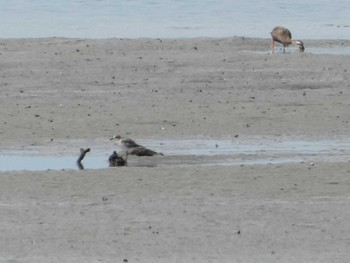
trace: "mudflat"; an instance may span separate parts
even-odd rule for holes
[[[108,143],[111,136],[118,134],[138,140],[184,140],[189,139],[246,141],[250,138],[263,138],[315,140],[346,140],[349,133],[349,57],[344,55],[321,55],[308,52],[308,47],[350,47],[350,42],[341,40],[322,40],[304,41],[306,49],[303,54],[290,47],[284,55],[279,49],[272,55],[269,39],[254,39],[235,37],[219,39],[206,38],[190,39],[118,39],[98,40],[53,38],[43,39],[4,39],[0,41],[0,121],[1,151],[24,150],[34,146],[45,149],[59,145],[69,148],[72,141],[84,141],[88,147],[99,142]],[[315,156],[313,162],[304,161],[278,164],[204,165],[189,153],[186,159],[192,160],[190,165],[167,165],[147,167],[121,167],[100,169],[45,171],[4,171],[0,173],[0,214],[1,218],[0,261],[7,262],[347,262],[349,256],[350,234],[349,163],[342,158],[326,162]],[[158,155],[152,162],[163,162]]]

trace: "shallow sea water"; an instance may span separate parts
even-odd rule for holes
[[[138,38],[142,37],[161,38],[200,37],[218,37],[239,36],[268,38],[272,28],[278,25],[283,25],[291,30],[295,39],[350,39],[350,0],[296,0],[290,1],[272,0],[268,1],[262,0],[217,0],[188,0],[92,0],[80,1],[62,0],[58,1],[54,0],[0,0],[0,38],[43,37],[110,38]]]

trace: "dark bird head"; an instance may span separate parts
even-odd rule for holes
[[[120,135],[116,135],[111,138],[109,139],[112,140],[120,140],[122,137]]]
[[[298,46],[300,52],[304,52],[305,48],[303,42],[300,40],[296,40],[295,43],[296,46]]]
[[[115,151],[109,156],[109,160],[110,162],[115,160],[119,157],[116,151]]]

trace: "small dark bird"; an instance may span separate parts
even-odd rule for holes
[[[123,150],[124,151],[131,155],[142,156],[146,156],[163,155],[162,153],[158,153],[143,146],[138,144],[134,141],[131,139],[124,139],[119,135],[117,135],[113,137],[112,136],[111,140],[116,140],[117,142]]]
[[[283,51],[285,54],[285,47],[290,46],[288,45],[294,44],[298,46],[300,52],[302,52],[305,50],[303,42],[299,40],[292,40],[292,36],[290,31],[286,28],[281,26],[278,26],[274,28],[271,33],[272,39],[272,49],[274,53],[275,41],[282,44],[283,46]]]
[[[112,167],[123,166],[127,165],[127,155],[124,159],[123,157],[118,155],[116,151],[114,151],[109,157],[108,162],[109,160],[109,167]]]

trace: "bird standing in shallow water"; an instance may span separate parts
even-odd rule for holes
[[[116,140],[117,142],[125,152],[131,155],[144,156],[150,156],[159,155],[163,155],[162,153],[158,153],[143,146],[138,144],[134,141],[131,139],[124,139],[119,135],[117,135],[113,137],[112,136],[111,140]]]
[[[303,42],[299,40],[292,40],[292,36],[290,31],[286,28],[281,26],[278,26],[274,28],[271,33],[272,39],[272,49],[274,53],[275,42],[278,42],[282,44],[283,46],[283,51],[285,54],[285,47],[289,46],[290,44],[294,44],[298,46],[300,52],[302,52],[305,50]]]

